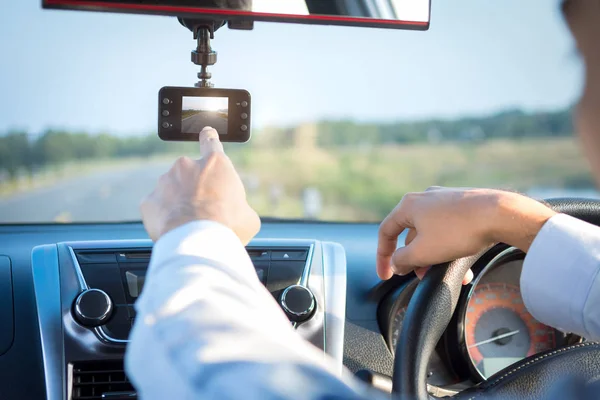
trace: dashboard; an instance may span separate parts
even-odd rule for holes
[[[128,399],[136,396],[135,390],[124,374],[122,360],[136,316],[134,304],[142,291],[152,249],[152,242],[148,240],[109,240],[64,242],[33,247],[31,259],[33,283],[35,292],[47,395],[48,399]],[[298,334],[337,361],[340,375],[342,370],[345,308],[345,255],[342,247],[335,243],[312,240],[284,239],[256,239],[246,247],[259,278],[280,305]]]
[[[135,312],[132,306],[142,290],[152,245],[140,223],[125,224],[96,224],[0,226],[0,369],[0,399],[40,398],[64,399],[137,398],[123,370],[123,357]],[[374,273],[378,224],[292,222],[265,222],[259,235],[247,248],[259,277],[285,312],[300,335],[338,361],[340,374],[367,370],[391,377],[393,369],[393,353],[412,294],[418,285],[414,276],[396,277],[382,284]],[[583,340],[540,324],[525,311],[519,289],[519,278],[524,255],[513,249],[508,249],[475,272],[474,282],[464,287],[458,308],[430,361],[428,382],[432,391],[449,394],[484,380],[495,372],[529,355]]]

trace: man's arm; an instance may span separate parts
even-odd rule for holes
[[[557,213],[541,203],[516,193],[486,189],[470,189],[433,187],[422,193],[410,193],[404,196],[401,201],[380,225],[377,255],[377,272],[381,279],[388,279],[395,273],[403,275],[415,271],[421,277],[423,268],[473,255],[495,243],[502,242],[516,247],[526,252],[544,223]],[[397,248],[398,237],[404,230],[408,230],[405,247]]]
[[[196,221],[179,227],[164,235],[155,245],[143,293],[136,303],[137,315],[126,357],[126,371],[143,399],[191,398],[214,399],[320,399],[337,397],[350,399],[367,398],[366,387],[355,381],[346,381],[336,375],[332,360],[297,335],[287,318],[258,278],[244,247],[234,232],[219,223],[208,221]]]
[[[551,218],[542,228],[533,242],[525,259],[521,279],[521,290],[525,305],[531,314],[541,322],[567,332],[573,332],[594,341],[600,339],[600,228],[564,214],[560,214]]]
[[[142,399],[269,399],[378,398],[356,380],[345,380],[335,374],[331,360],[320,351],[298,336],[272,296],[260,282],[244,247],[259,230],[261,221],[247,202],[243,185],[230,160],[224,153],[216,131],[206,127],[200,134],[201,160],[180,158],[166,174],[160,177],[157,187],[141,204],[143,224],[155,244],[142,295],[136,303],[137,315],[126,354],[126,370]]]
[[[378,274],[383,279],[388,279],[393,273],[404,274],[414,271],[421,277],[428,267],[475,254],[496,243],[501,242],[518,248],[529,254],[526,258],[521,279],[522,291],[526,307],[541,322],[568,331],[578,333],[590,339],[600,338],[600,280],[598,272],[600,268],[600,228],[567,216],[558,214],[540,202],[516,193],[484,189],[449,189],[434,187],[425,192],[406,195],[380,226],[377,262]],[[398,234],[408,229],[406,246],[396,249]]]

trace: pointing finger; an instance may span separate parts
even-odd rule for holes
[[[224,152],[223,146],[220,141],[219,136],[217,131],[211,127],[205,127],[200,133],[199,138],[201,157],[205,157],[215,152]]]

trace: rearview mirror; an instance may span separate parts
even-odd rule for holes
[[[429,29],[430,13],[430,0],[101,0],[43,0],[43,8],[84,10],[91,11],[103,11],[123,13],[134,13],[177,16],[185,18],[215,18],[231,21],[262,21],[375,27],[399,29],[424,30]]]

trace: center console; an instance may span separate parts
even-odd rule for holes
[[[44,362],[47,396],[48,400],[69,399],[132,399],[138,396],[123,370],[123,358],[131,328],[136,318],[134,303],[143,291],[145,278],[152,251],[152,241],[99,241],[61,243],[36,247],[32,254],[32,268]],[[279,304],[299,334],[339,362],[339,374],[342,368],[346,286],[346,263],[344,250],[339,244],[309,240],[262,240],[254,240],[247,248],[258,277]]]

